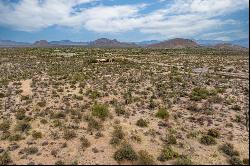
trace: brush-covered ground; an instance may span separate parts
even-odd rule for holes
[[[189,164],[249,164],[249,147],[248,115],[249,107],[249,53],[232,51],[205,49],[178,49],[174,50],[128,49],[60,48],[1,48],[0,53],[0,164],[136,164]]]

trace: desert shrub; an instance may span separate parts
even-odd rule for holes
[[[243,160],[243,164],[248,165],[249,165],[249,158],[244,158]]]
[[[88,130],[91,131],[94,129],[96,130],[100,130],[102,127],[102,125],[96,120],[92,117],[89,119],[88,120]]]
[[[147,127],[148,126],[148,122],[145,120],[141,118],[142,119],[139,119],[136,123],[137,126],[142,127]]]
[[[86,61],[90,64],[93,63],[97,63],[98,62],[97,59],[96,59],[92,57],[90,58]]]
[[[110,144],[116,145],[120,143],[124,137],[125,135],[126,134],[122,131],[122,127],[120,126],[116,126],[115,125],[114,130],[112,134],[112,137],[110,141]]]
[[[148,108],[152,110],[153,109],[157,106],[156,105],[153,99],[151,97],[150,99]]]
[[[79,95],[74,95],[74,98],[78,100],[83,100],[83,96]]]
[[[41,101],[36,104],[40,107],[45,107],[46,105],[46,101]]]
[[[211,136],[215,138],[219,138],[220,136],[220,134],[218,130],[216,129],[209,129],[207,135]]]
[[[147,152],[148,151],[142,150],[138,152],[138,161],[137,165],[154,165],[156,164],[154,160],[154,157]]]
[[[209,99],[209,102],[214,103],[221,103],[223,100],[223,98],[218,95],[217,95],[213,96],[213,97]]]
[[[12,161],[9,153],[7,152],[5,152],[1,154],[0,157],[0,165],[6,165],[10,163]]]
[[[31,124],[30,126],[29,122],[25,121],[20,121],[16,124],[15,129],[16,131],[25,132],[29,131],[31,128]]]
[[[165,139],[162,140],[167,144],[171,145],[172,144],[177,144],[177,142],[176,137],[172,134],[167,134]]]
[[[1,92],[0,93],[0,98],[4,98],[5,96],[5,94]]]
[[[241,109],[242,108],[238,105],[234,105],[233,107],[232,105],[232,109],[236,111],[240,111]]]
[[[36,130],[32,131],[32,136],[35,140],[36,139],[42,138],[42,133],[38,131],[34,131]]]
[[[21,120],[22,120],[26,117],[25,112],[25,110],[23,109],[19,110],[18,110],[15,115],[16,117],[16,119]]]
[[[178,153],[173,150],[171,146],[165,146],[162,150],[162,151],[159,157],[157,158],[158,160],[163,162],[177,157],[179,156]]]
[[[199,134],[199,132],[193,131],[190,132],[186,135],[188,139],[189,138],[196,138]]]
[[[170,115],[169,116],[169,112],[165,109],[167,108],[160,108],[156,114],[156,117],[163,119],[168,119]]]
[[[221,151],[227,155],[232,156],[239,156],[239,152],[235,150],[233,145],[229,143],[227,143],[223,144],[220,148],[220,150],[223,150]]]
[[[101,93],[95,90],[89,90],[85,93],[89,96],[90,96],[91,99],[95,99],[99,97],[101,97]]]
[[[10,122],[11,121],[5,120],[0,124],[0,131],[7,132],[10,128]]]
[[[243,165],[243,163],[241,159],[237,156],[232,156],[229,160],[230,164],[235,165]]]
[[[63,138],[67,140],[69,140],[75,138],[77,136],[75,132],[76,131],[66,129],[65,131],[64,129],[64,134]]]
[[[90,147],[91,144],[90,143],[88,139],[84,137],[82,137],[80,138],[81,144],[81,148],[85,149],[89,147]]]
[[[24,148],[23,151],[25,153],[28,155],[32,155],[37,153],[38,152],[38,148],[36,147],[26,147],[28,148]]]
[[[19,134],[13,134],[15,135],[10,135],[8,139],[10,140],[8,141],[18,141],[22,139],[23,139],[21,135]]]
[[[56,161],[55,164],[56,165],[64,165],[65,163],[63,161],[59,160],[60,161]]]
[[[52,118],[60,119],[64,119],[66,117],[66,113],[61,111],[59,112],[58,112],[52,115]]]
[[[92,115],[97,117],[101,119],[105,119],[109,114],[109,111],[107,106],[102,104],[95,104],[92,108]]]
[[[114,159],[119,162],[122,161],[127,160],[131,161],[135,161],[138,160],[138,156],[130,144],[125,143],[123,146],[114,153]]]
[[[41,119],[40,122],[43,124],[47,124],[49,122],[45,119]]]
[[[216,144],[216,142],[215,138],[209,135],[205,135],[201,137],[200,142],[205,145],[212,145]]]
[[[56,119],[57,120],[53,120],[52,123],[54,127],[61,127],[62,126],[62,122],[60,120]]]
[[[193,89],[190,95],[190,99],[195,101],[199,101],[203,99],[207,99],[208,97],[209,96],[213,94],[213,93],[208,91],[206,88],[201,87],[197,87]]]
[[[24,100],[28,100],[30,98],[27,94],[27,96],[21,96],[21,100],[23,101]]]
[[[180,155],[177,160],[175,164],[176,165],[193,165],[193,164],[191,160],[188,156],[182,155]]]
[[[198,106],[198,105],[194,103],[190,105],[186,108],[189,110],[193,112],[200,112],[201,110]]]
[[[119,107],[116,107],[115,111],[118,117],[119,116],[127,114],[126,113],[126,112],[123,108]]]

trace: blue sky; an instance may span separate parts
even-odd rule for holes
[[[103,37],[125,41],[163,40],[179,37],[185,38],[211,40],[222,40],[227,41],[248,38],[249,34],[249,0],[156,0],[0,0],[0,39],[5,39],[19,41],[32,42],[43,39],[50,41],[68,39],[74,41],[88,41]]]

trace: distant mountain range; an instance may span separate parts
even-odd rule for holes
[[[0,47],[59,47],[72,46],[87,47],[110,48],[134,48],[138,47],[157,48],[193,48],[206,47],[218,49],[231,49],[244,50],[248,50],[249,39],[234,40],[236,41],[227,42],[218,40],[194,40],[179,38],[172,39],[164,41],[160,41],[154,40],[131,43],[133,42],[121,42],[115,39],[111,40],[106,38],[101,38],[94,41],[88,42],[74,42],[69,40],[53,41],[47,42],[49,41],[43,40],[37,41],[33,43],[19,42],[8,40],[0,40]]]
[[[196,42],[203,46],[209,46],[223,43],[227,43],[235,45],[238,45],[244,47],[249,48],[249,39],[245,38],[247,39],[243,39],[230,41],[214,40],[195,40]]]

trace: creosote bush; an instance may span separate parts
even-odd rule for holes
[[[148,153],[148,152],[144,150],[140,150],[138,153],[138,161],[137,165],[154,165],[156,164],[153,156]]]
[[[148,126],[148,122],[145,120],[141,118],[142,119],[139,119],[136,123],[137,126],[142,127],[147,127]]]
[[[6,165],[10,163],[12,161],[10,156],[9,152],[2,152],[4,153],[0,154],[0,165]]]
[[[134,161],[138,160],[138,156],[130,144],[124,143],[126,144],[121,145],[123,146],[117,150],[114,154],[114,159],[119,162],[126,160],[130,161]]]
[[[209,129],[207,135],[209,135],[215,138],[219,138],[220,136],[220,134],[218,130],[216,129]]]
[[[193,164],[191,160],[188,156],[184,155],[180,155],[177,160],[175,164],[176,165],[193,165]]]
[[[161,153],[159,157],[157,158],[158,160],[163,162],[171,159],[176,158],[180,155],[179,154],[173,150],[171,146],[164,146],[164,148],[163,148]]]
[[[102,104],[95,104],[92,108],[92,115],[97,117],[101,119],[105,119],[109,114],[109,111],[107,106]]]
[[[200,142],[205,145],[215,145],[216,143],[216,142],[215,138],[209,135],[204,135],[203,137],[202,135]]]
[[[170,115],[169,114],[169,113],[166,108],[160,108],[156,114],[156,117],[163,119],[168,119]]]

